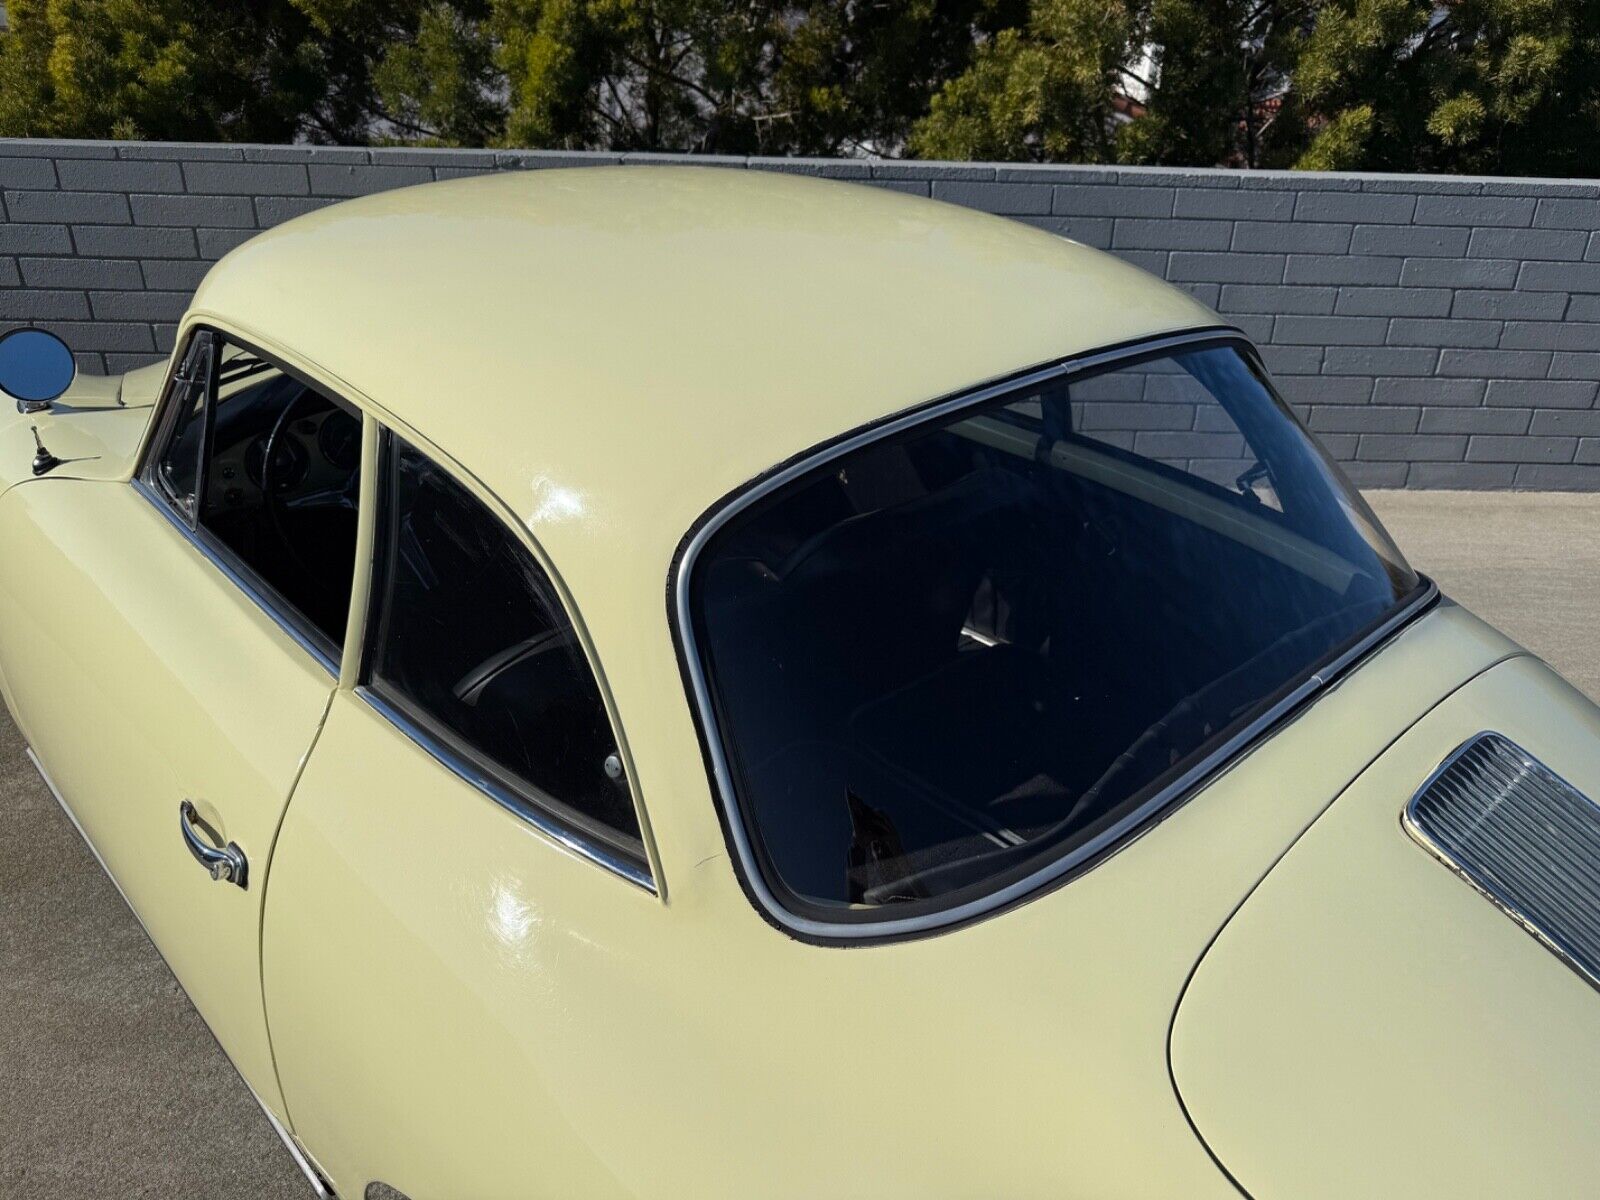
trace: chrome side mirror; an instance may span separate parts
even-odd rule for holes
[[[76,364],[70,348],[58,337],[41,329],[22,328],[13,330],[0,338],[0,390],[15,398],[19,413],[32,413],[44,410],[70,386],[76,374]]]

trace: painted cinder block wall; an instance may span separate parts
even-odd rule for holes
[[[0,329],[30,323],[53,329],[75,346],[87,371],[121,371],[166,355],[189,296],[210,263],[258,230],[351,195],[485,171],[626,162],[704,162],[731,168],[803,172],[889,187],[1009,216],[1110,251],[1187,289],[1247,332],[1261,347],[1285,394],[1360,485],[1600,490],[1600,182],[1480,178],[821,160],[703,159],[641,155],[0,140]]]

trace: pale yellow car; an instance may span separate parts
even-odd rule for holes
[[[1600,1179],[1600,713],[1550,669],[1446,599],[1414,571],[1274,391],[1250,343],[1184,294],[1098,252],[1014,223],[896,193],[759,172],[640,168],[506,174],[394,191],[307,215],[249,241],[211,270],[181,325],[170,366],[68,384],[70,358],[38,331],[0,342],[0,381],[24,409],[0,419],[0,664],[5,698],[40,768],[320,1195],[446,1200],[534,1197],[1058,1198],[1575,1197]]]

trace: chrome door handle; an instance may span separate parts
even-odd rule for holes
[[[180,828],[186,846],[196,861],[205,867],[213,880],[231,882],[244,889],[247,883],[247,859],[240,847],[231,841],[225,848],[216,848],[202,838],[199,829],[208,829],[201,820],[193,803],[185,798],[180,805]]]

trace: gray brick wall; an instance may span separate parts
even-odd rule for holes
[[[54,329],[75,347],[86,371],[119,371],[160,358],[171,349],[176,321],[207,266],[251,233],[338,199],[393,187],[487,171],[616,162],[694,161],[852,179],[999,213],[1106,249],[1185,288],[1255,338],[1289,400],[1362,486],[1600,489],[1600,183],[1482,178],[815,160],[705,159],[508,152],[0,140],[0,329],[27,323]]]

